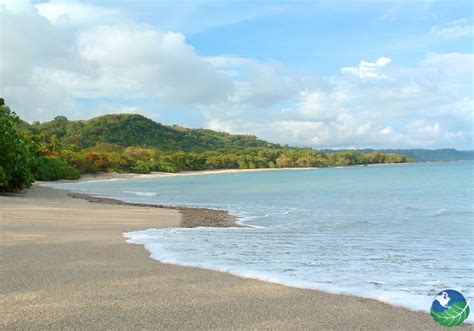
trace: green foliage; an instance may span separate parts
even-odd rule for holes
[[[474,160],[474,150],[464,151],[460,151],[455,149],[449,148],[444,149],[437,149],[433,150],[429,149],[382,149],[378,151],[384,154],[403,155],[411,160],[418,161],[444,161],[467,160]],[[365,154],[374,153],[378,152],[371,149],[363,149],[357,151]],[[334,152],[331,150],[322,150],[322,152],[327,153]]]
[[[451,305],[448,310],[441,312],[437,312],[432,309],[430,310],[431,315],[435,321],[443,326],[448,327],[454,327],[462,324],[464,320],[468,317],[470,311],[468,306],[465,302],[456,302]]]
[[[41,132],[50,137],[56,136],[63,145],[73,144],[81,148],[91,148],[101,143],[112,144],[123,147],[134,146],[152,147],[164,151],[201,151],[229,147],[264,147],[271,144],[250,135],[233,135],[226,133],[203,129],[190,129],[177,126],[166,126],[138,114],[118,114],[114,115],[106,115],[83,121],[69,121],[65,116],[57,116],[53,121],[42,123],[34,123],[31,128],[33,132]]]
[[[150,164],[149,162],[138,160],[140,161],[137,161],[135,166],[131,169],[133,173],[145,174],[149,174],[151,172],[150,169]]]
[[[408,162],[408,158],[395,154],[385,154],[378,152],[341,151],[325,153],[307,148],[296,148],[284,147],[261,140],[251,135],[236,135],[204,129],[191,129],[178,126],[166,126],[139,115],[133,114],[106,115],[83,121],[71,121],[63,116],[56,116],[53,121],[42,123],[36,122],[31,125],[18,119],[3,107],[2,115],[10,133],[2,135],[3,144],[9,145],[4,149],[24,147],[24,152],[13,152],[14,157],[7,158],[2,149],[0,169],[0,183],[6,183],[21,177],[11,175],[4,166],[16,157],[29,162],[22,162],[23,167],[18,167],[18,162],[13,162],[17,170],[27,171],[31,169],[36,180],[77,179],[80,173],[121,172],[149,173],[153,171],[176,172],[187,170],[222,169],[241,169],[346,166],[360,164]],[[31,150],[34,161],[30,162],[27,146]],[[23,141],[29,141],[26,147]],[[30,172],[29,184],[32,181]]]
[[[79,179],[81,173],[77,169],[69,165],[66,161],[50,157],[40,156],[34,160],[32,169],[33,171],[33,175],[35,180],[47,181],[51,181],[61,179]]]
[[[157,163],[156,164],[156,169],[159,171],[174,173],[178,172],[186,169],[181,169],[175,162],[172,156],[168,155],[163,155],[165,156],[160,157]]]
[[[11,112],[9,108],[5,104],[3,98],[0,98],[0,191],[15,191],[30,187],[33,180],[31,169],[31,157],[28,145],[24,142],[22,138],[15,128],[15,124],[19,121],[15,113]]]

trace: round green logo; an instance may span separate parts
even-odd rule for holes
[[[454,327],[462,324],[465,319],[469,316],[470,309],[468,303],[464,297],[460,292],[451,289],[447,289],[442,291],[437,294],[432,304],[430,311],[431,315],[436,322],[443,326],[448,327]]]

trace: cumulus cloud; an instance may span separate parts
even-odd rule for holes
[[[391,63],[391,59],[387,57],[380,57],[373,63],[365,61],[361,61],[357,67],[342,67],[341,70],[342,73],[348,73],[360,78],[364,79],[365,78],[374,78],[376,79],[387,78],[387,76],[381,73],[381,68]]]
[[[274,142],[319,148],[370,147],[451,147],[472,148],[473,99],[472,95],[473,53],[429,53],[419,62],[409,66],[401,66],[387,57],[379,57],[375,62],[361,61],[358,65],[342,67],[338,75],[326,77],[294,72],[281,63],[229,55],[202,56],[187,42],[184,34],[165,30],[130,20],[118,10],[70,1],[55,1],[32,5],[25,1],[7,2],[0,0],[3,7],[0,36],[2,48],[0,70],[2,93],[14,110],[27,120],[46,120],[62,113],[79,119],[109,112],[138,112],[157,119],[162,117],[152,107],[159,105],[161,109],[186,109],[202,115],[204,127],[238,133],[251,133]]]
[[[78,41],[78,51],[82,59],[96,68],[93,81],[88,82],[88,86],[94,89],[92,95],[108,96],[119,95],[127,93],[131,96],[142,96],[156,97],[168,102],[185,105],[216,102],[227,97],[233,87],[232,81],[198,56],[192,47],[186,43],[185,37],[181,33],[167,32],[161,32],[149,26],[136,24],[101,26],[88,29],[80,33]]]
[[[46,18],[53,24],[63,26],[89,26],[95,24],[99,24],[116,23],[122,20],[127,19],[116,9],[102,7],[88,4],[68,1],[50,1],[52,2],[47,2],[35,4],[36,9],[40,15]]]
[[[472,112],[471,79],[473,72],[471,58],[471,54],[438,54],[430,53],[415,66],[393,68],[389,79],[378,79],[382,73],[373,70],[389,64],[388,58],[368,65],[362,63],[355,72],[357,77],[375,77],[366,75],[368,70],[378,76],[369,83],[364,79],[351,79],[353,71],[350,76],[328,77],[325,82],[301,89],[295,96],[290,106],[286,105],[277,111],[273,107],[261,112],[259,118],[249,114],[255,109],[250,108],[236,116],[220,117],[218,112],[214,113],[211,122],[213,128],[234,132],[253,133],[276,142],[315,147],[345,148],[352,147],[422,147],[431,148],[436,147],[463,146],[468,149],[472,144]]]
[[[25,2],[8,2],[4,5],[1,27],[6,33],[1,33],[2,56],[0,70],[3,94],[13,108],[27,120],[44,120],[75,108],[75,98],[117,98],[125,95],[129,98],[144,98],[153,99],[158,103],[187,106],[209,105],[227,99],[234,88],[233,81],[196,53],[193,47],[188,44],[183,34],[159,30],[151,26],[130,22],[95,25],[93,11],[99,16],[109,13],[111,18],[116,12],[82,3],[66,2],[41,3],[34,6]],[[78,26],[72,29],[61,26],[65,21]]]
[[[41,76],[42,69],[54,63],[61,68],[63,60],[67,56],[70,45],[68,33],[56,30],[44,17],[38,15],[35,8],[25,1],[11,1],[1,3],[2,11],[0,42],[2,53],[0,61],[0,78],[2,93],[14,110],[28,119],[39,119],[48,118],[49,112],[54,111],[58,112],[66,107],[71,100],[67,96],[67,91],[60,85],[48,83],[46,77]]]
[[[336,118],[343,110],[341,100],[338,99],[338,96],[330,92],[319,89],[317,90],[305,90],[300,92],[300,99],[294,112],[305,119],[319,120],[332,119]]]

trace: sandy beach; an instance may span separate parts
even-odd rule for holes
[[[224,273],[160,263],[149,258],[148,253],[143,247],[126,243],[123,232],[160,227],[195,226],[204,219],[204,225],[227,226],[233,222],[233,217],[192,209],[186,210],[122,204],[112,201],[90,201],[83,196],[70,197],[67,192],[36,186],[22,193],[0,196],[1,245],[0,328],[7,330],[85,329],[90,330],[119,329],[167,329],[171,330],[220,329],[301,329],[326,330],[330,329],[401,330],[417,330],[440,329],[428,314],[409,311],[372,300],[283,286],[237,277]]]
[[[182,171],[174,173],[155,171],[148,174],[122,173],[113,172],[107,173],[86,174],[82,175],[79,181],[106,180],[116,180],[138,178],[146,179],[166,177],[187,176],[196,176],[217,174],[240,173],[262,172],[275,171],[290,171],[309,170],[322,169],[317,167],[293,167],[291,168],[266,168],[244,169],[218,169],[210,170],[188,171]],[[75,182],[78,180],[59,180],[58,182]],[[390,164],[382,164],[386,166]],[[376,165],[382,165],[381,163]]]
[[[167,172],[153,171],[147,174],[126,173],[110,172],[106,173],[84,174],[77,180],[59,180],[54,182],[59,183],[83,181],[121,180],[132,179],[138,178],[143,179],[147,179],[167,177],[198,176],[220,174],[232,174],[245,173],[264,172],[287,171],[308,171],[312,170],[325,169],[320,167],[293,167],[289,168],[284,167],[280,168],[266,168],[244,169],[223,169],[183,171],[173,173]],[[364,167],[396,166],[412,164],[409,162],[407,163],[383,163],[364,165],[355,165],[331,167],[332,168]],[[42,181],[38,181],[37,184],[42,185]]]

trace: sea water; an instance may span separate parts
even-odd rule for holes
[[[130,243],[141,244],[151,253],[151,258],[164,262],[229,272],[236,275],[299,287],[371,298],[416,310],[428,311],[435,295],[441,290],[451,288],[461,291],[468,299],[474,297],[473,206],[473,161],[460,161],[448,163],[425,163],[302,170],[290,170],[179,176],[148,179],[134,179],[56,184],[55,187],[136,202],[224,209],[237,216],[248,228],[182,228],[148,229],[124,234]]]

